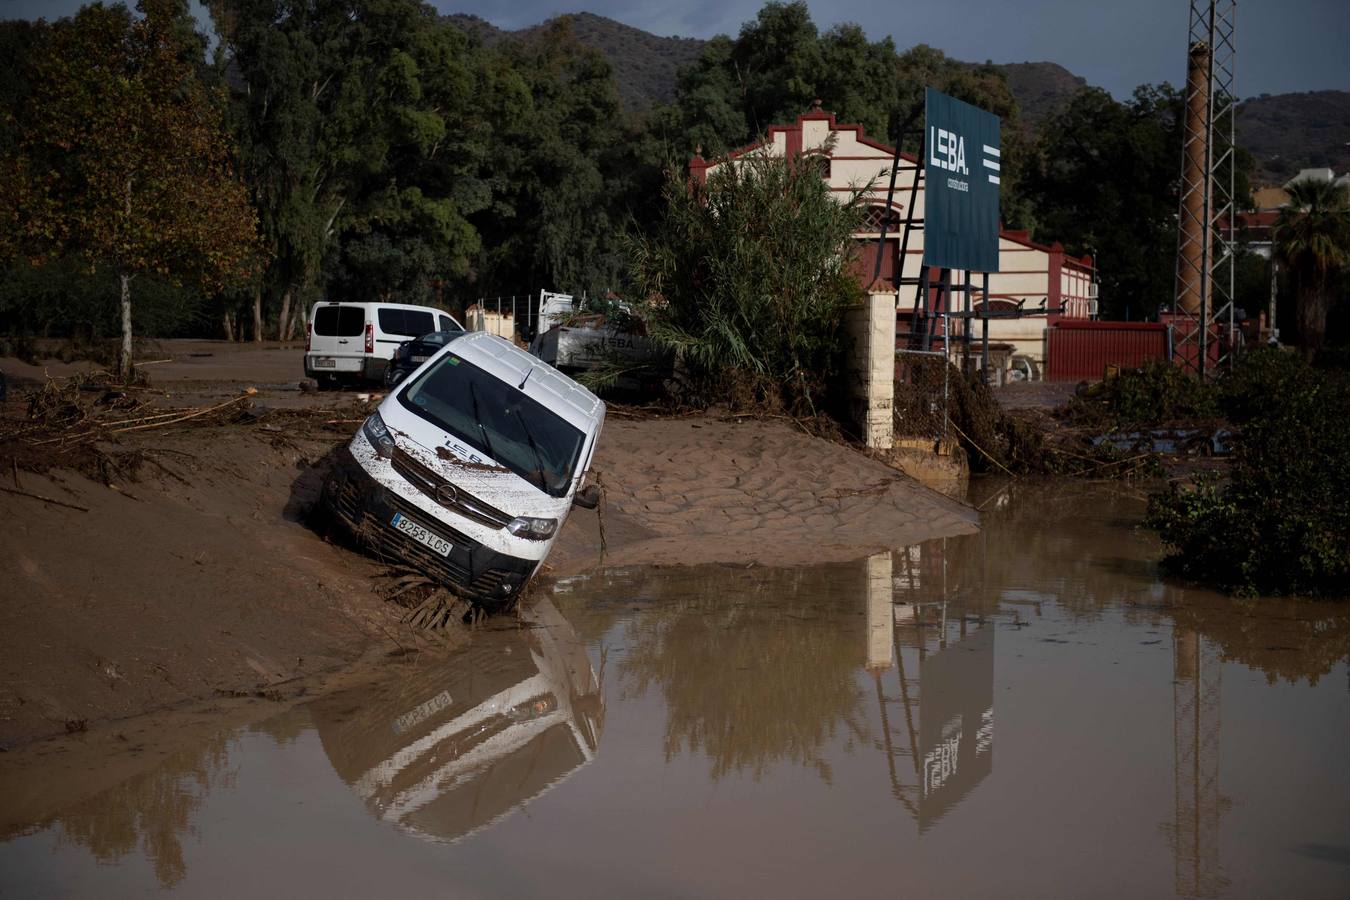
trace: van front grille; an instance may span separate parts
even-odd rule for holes
[[[409,483],[441,505],[475,522],[499,530],[511,522],[513,517],[448,482],[409,453],[395,446],[391,462],[394,470]],[[447,503],[443,498],[449,490],[453,492],[454,500]]]
[[[391,491],[384,492],[385,499],[392,509],[451,542],[457,548],[448,556],[442,556],[392,527],[387,517],[377,515],[365,509],[360,485],[353,479],[343,478],[335,482],[329,496],[331,508],[359,541],[380,557],[399,560],[415,568],[437,582],[475,599],[500,602],[503,598],[500,588],[504,578],[521,575],[508,568],[490,567],[474,577],[467,561],[484,548],[465,535],[428,516],[419,509]]]

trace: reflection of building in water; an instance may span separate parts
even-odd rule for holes
[[[893,794],[910,810],[922,834],[991,773],[994,727],[993,697],[994,627],[981,615],[970,615],[947,598],[945,545],[935,542],[873,557],[867,562],[868,620],[868,667],[873,673],[881,718],[882,748],[886,753]],[[891,642],[882,650],[879,633],[884,632]],[[888,569],[892,578],[882,582],[880,571]]]
[[[419,670],[385,689],[395,696],[348,696],[315,704],[313,715],[320,738],[334,768],[378,817],[418,834],[440,840],[455,840],[496,821],[562,780],[594,757],[603,721],[601,689],[582,644],[566,620],[547,599],[525,612],[526,629],[484,633],[443,663]]]
[[[1191,898],[1219,896],[1228,885],[1222,874],[1219,856],[1219,820],[1226,803],[1219,790],[1221,659],[1216,646],[1193,630],[1178,625],[1173,631],[1174,667],[1174,819],[1170,829],[1175,861],[1176,895]]]

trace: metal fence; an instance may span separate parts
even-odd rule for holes
[[[950,440],[951,362],[948,347],[941,350],[916,350],[896,348],[895,396],[893,402],[894,433],[897,440],[916,439],[944,444]]]

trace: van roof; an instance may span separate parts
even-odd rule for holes
[[[523,393],[541,403],[584,432],[589,433],[604,415],[604,404],[596,395],[543,361],[502,338],[487,332],[468,332],[453,339],[447,344],[459,356],[507,382],[518,386],[524,381]]]
[[[312,312],[324,307],[332,307],[339,306],[368,308],[373,307],[427,311],[448,315],[447,311],[438,307],[421,305],[374,301],[346,301],[322,300],[316,302],[313,307]]]

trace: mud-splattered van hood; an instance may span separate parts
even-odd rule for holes
[[[417,461],[456,486],[512,516],[548,517],[562,519],[570,508],[570,497],[554,498],[486,455],[396,405],[387,409],[387,400],[380,412],[398,447]]]

